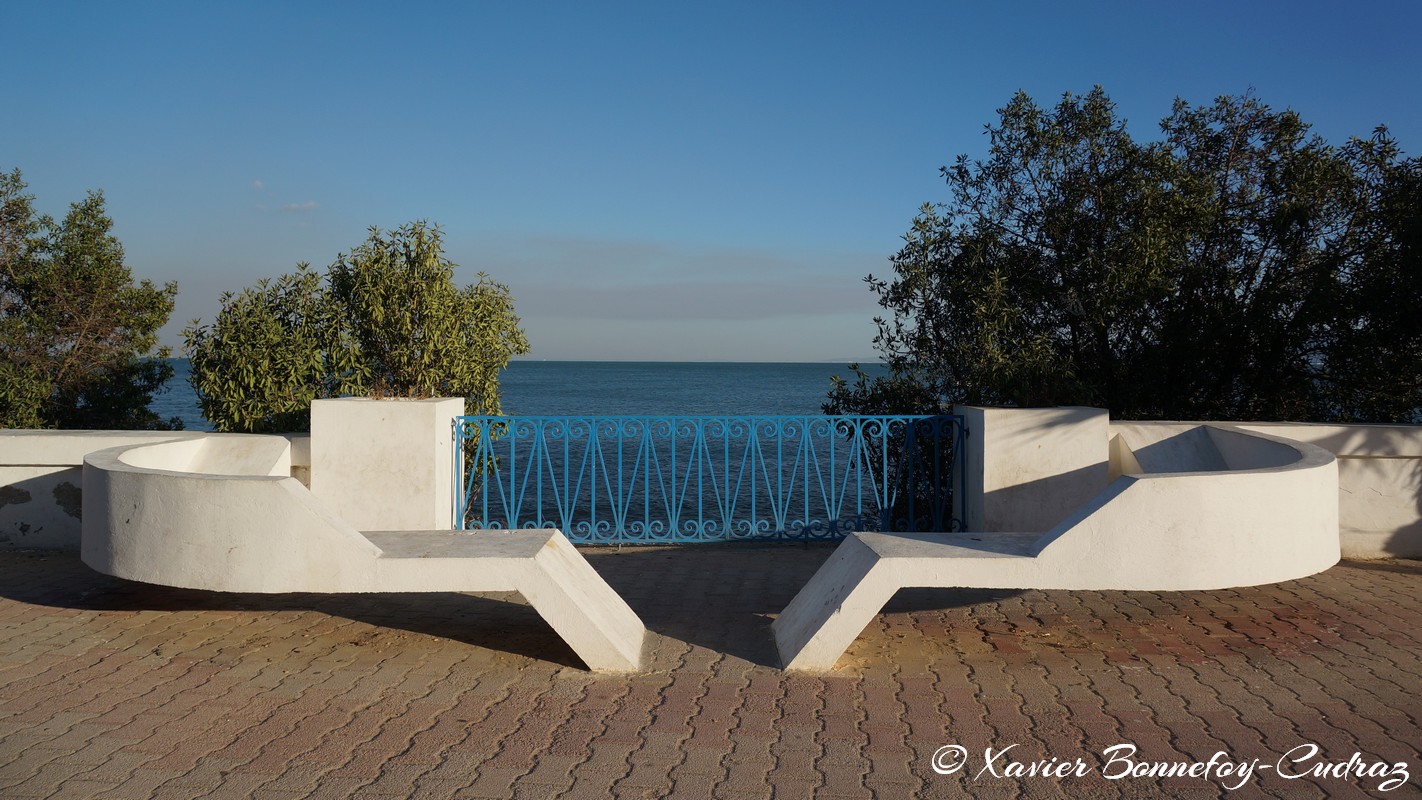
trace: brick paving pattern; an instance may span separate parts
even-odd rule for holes
[[[417,595],[229,595],[146,586],[97,575],[67,553],[0,553],[0,798],[592,798],[1283,797],[1418,796],[1422,783],[1422,561],[1344,563],[1319,576],[1272,586],[1192,593],[923,590],[901,592],[829,675],[786,674],[778,670],[768,623],[831,552],[829,547],[732,545],[585,551],[592,564],[635,609],[651,631],[646,672],[621,676],[590,675],[545,624],[515,596]],[[1232,793],[1237,777],[1105,779],[1106,748],[1134,744],[1136,761],[1207,762],[1214,753],[1270,765],[1298,746],[1315,742],[1322,752],[1310,762],[1405,762],[1411,775],[1405,786],[1379,793],[1380,777],[1286,779],[1263,768]],[[1017,745],[995,763],[1081,760],[1092,772],[1080,777],[998,777],[981,773],[986,749]],[[949,776],[932,770],[933,754],[949,743],[967,748],[967,765]]]

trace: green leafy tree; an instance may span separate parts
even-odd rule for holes
[[[336,259],[324,280],[303,263],[296,272],[222,298],[222,309],[211,326],[194,321],[185,331],[186,348],[192,362],[192,382],[207,418],[222,431],[273,432],[309,429],[309,406],[313,399],[351,395],[406,397],[465,396],[468,414],[500,413],[498,374],[513,358],[529,349],[507,288],[480,274],[477,283],[460,289],[453,280],[454,265],[444,257],[439,227],[416,222],[386,233],[374,227],[365,243]]]
[[[292,273],[271,281],[264,280],[238,294],[224,293],[221,310],[212,326],[191,325],[184,333],[191,364],[191,381],[205,417],[220,431],[281,432],[309,429],[310,404],[313,399],[365,393],[366,385],[356,349],[335,302],[317,274],[304,262]]]
[[[167,348],[157,347],[157,332],[171,314],[177,289],[173,282],[160,287],[147,280],[135,284],[106,212],[102,192],[91,192],[85,200],[73,204],[62,222],[36,213],[18,169],[0,176],[0,427],[119,429],[180,429],[180,419],[161,420],[147,408],[152,397],[172,375]]]
[[[500,414],[498,375],[513,357],[529,351],[507,288],[480,272],[477,283],[459,289],[453,281],[454,264],[444,257],[440,229],[417,221],[387,234],[373,227],[367,241],[347,255],[342,253],[330,270],[330,289],[335,303],[342,309],[368,377],[370,391],[376,396],[432,397],[465,395],[470,414]]]
[[[1330,408],[1329,350],[1335,325],[1348,321],[1341,313],[1350,284],[1373,267],[1355,258],[1366,237],[1368,180],[1348,151],[1330,147],[1292,111],[1276,112],[1252,97],[1219,99],[1211,106],[1192,107],[1179,100],[1162,126],[1166,146],[1180,168],[1174,189],[1189,203],[1186,250],[1172,268],[1171,292],[1154,305],[1153,345],[1141,360],[1128,413],[1138,416],[1304,420],[1354,417]],[[1371,311],[1354,308],[1361,322]]]
[[[1417,160],[1405,161],[1385,131],[1336,149],[1316,137],[1293,111],[1277,112],[1250,96],[1223,98],[1200,108],[1178,101],[1157,142],[1135,142],[1099,87],[1081,98],[1067,94],[1053,110],[1040,109],[1025,93],[1015,96],[988,131],[990,147],[986,160],[960,159],[942,170],[951,200],[923,208],[893,261],[893,277],[867,279],[888,314],[880,318],[876,344],[900,385],[894,392],[881,382],[836,383],[826,410],[923,410],[919,404],[1097,405],[1122,418],[1412,420],[1422,414],[1416,314],[1404,311],[1422,283],[1417,257]]]
[[[1381,129],[1371,139],[1350,141],[1344,152],[1357,167],[1358,198],[1362,207],[1356,248],[1337,254],[1338,269],[1345,277],[1333,321],[1327,329],[1321,375],[1328,394],[1324,418],[1373,422],[1420,421],[1418,406],[1422,404],[1422,264],[1422,159],[1403,160],[1395,141]]]

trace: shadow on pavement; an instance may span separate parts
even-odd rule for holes
[[[256,594],[203,591],[151,585],[105,576],[86,567],[74,552],[31,552],[14,554],[0,563],[0,596],[27,603],[79,610],[107,612],[145,612],[223,611],[262,614],[313,611],[381,627],[445,639],[580,669],[583,663],[530,606],[518,601],[517,595],[485,596],[448,593],[313,594],[309,593]],[[350,644],[363,644],[362,637],[352,633]]]
[[[412,634],[429,636],[580,669],[583,663],[534,610],[515,595],[477,595],[453,593],[349,594],[332,595],[305,593],[263,594],[210,592],[149,585],[101,575],[81,563],[76,553],[34,552],[12,554],[0,564],[0,596],[27,603],[89,611],[223,611],[261,614],[312,611]],[[780,666],[770,624],[833,551],[834,543],[776,543],[719,543],[617,548],[583,547],[580,552],[637,613],[650,632],[766,667]],[[990,602],[1021,593],[975,589],[912,589],[899,592],[884,611],[902,613],[955,608]],[[353,632],[351,644],[363,644]]]

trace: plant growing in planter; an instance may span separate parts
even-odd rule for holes
[[[222,309],[211,326],[194,320],[184,332],[186,351],[192,363],[192,380],[205,416],[219,431],[284,432],[309,430],[311,400],[335,397],[420,398],[464,396],[467,414],[499,414],[498,374],[512,358],[529,350],[507,287],[480,273],[477,283],[459,288],[452,277],[455,265],[444,256],[440,228],[419,220],[388,232],[372,227],[368,239],[348,254],[340,254],[323,278],[304,263],[293,273],[222,297]]]

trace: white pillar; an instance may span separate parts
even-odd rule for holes
[[[953,411],[964,416],[967,431],[966,490],[963,518],[967,531],[992,532],[1046,532],[1104,489],[1108,482],[1109,446],[1108,412],[1102,409],[1075,407],[1030,409],[957,406]]]
[[[313,401],[311,413],[310,490],[356,530],[451,530],[453,489],[452,420],[464,412],[463,398],[403,399],[339,398]]]

